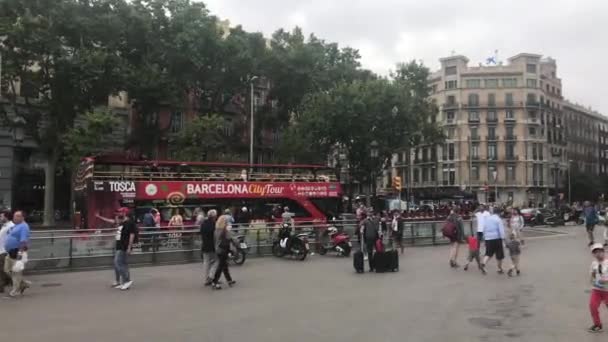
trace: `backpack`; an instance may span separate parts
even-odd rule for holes
[[[456,236],[457,232],[457,228],[456,224],[452,221],[448,220],[444,224],[442,231],[443,236],[449,239],[454,239]]]
[[[375,243],[375,246],[376,252],[384,252],[384,246],[381,239],[377,239]]]

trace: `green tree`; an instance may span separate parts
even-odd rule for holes
[[[370,181],[370,175],[377,174],[388,166],[392,156],[398,150],[422,143],[429,144],[439,142],[443,136],[431,119],[438,112],[429,97],[429,91],[426,85],[428,70],[422,65],[413,62],[399,66],[399,71],[389,79],[374,79],[350,82],[342,82],[328,90],[315,93],[306,97],[290,129],[284,148],[294,158],[310,158],[316,156],[320,161],[325,159],[332,150],[338,149],[346,155],[349,172],[352,179],[363,183]],[[377,156],[372,158],[372,146],[377,152]]]
[[[178,133],[174,134],[171,139],[172,145],[177,151],[176,157],[180,160],[187,161],[205,161],[211,155],[220,149],[225,143],[225,136],[223,131],[225,120],[217,115],[206,115],[198,117],[193,120],[182,130]]]
[[[108,19],[113,17],[112,1],[90,1],[61,0],[53,1],[25,0],[5,0],[0,4],[1,22],[3,40],[0,46],[3,59],[3,83],[9,90],[10,105],[2,107],[3,116],[15,115],[23,118],[29,128],[28,132],[38,143],[40,149],[46,156],[44,205],[44,224],[49,225],[53,223],[55,180],[58,162],[64,151],[63,139],[72,128],[76,118],[99,104],[106,104],[108,95],[121,89],[122,62],[115,49],[120,39],[114,26],[108,25]],[[21,85],[21,97],[17,98],[17,84]]]

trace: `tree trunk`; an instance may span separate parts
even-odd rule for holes
[[[44,213],[43,226],[51,226],[55,224],[54,206],[55,186],[55,178],[57,163],[57,152],[53,151],[48,155],[47,165],[45,169],[45,180],[44,203]]]

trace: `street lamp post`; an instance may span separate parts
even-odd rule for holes
[[[568,203],[569,205],[572,204],[571,191],[571,162],[572,164],[573,160],[568,160]]]
[[[495,203],[498,203],[498,191],[497,174],[498,176],[497,170],[493,170],[495,171],[492,171],[492,174],[495,185]]]
[[[376,194],[376,190],[375,167],[375,163],[378,157],[378,145],[377,141],[373,140],[370,145],[371,167],[371,177],[370,186],[372,191],[372,197],[375,198]]]
[[[249,160],[250,168],[252,168],[254,163],[254,148],[253,150],[254,142],[254,82],[260,77],[256,76],[252,76],[249,81],[250,85],[250,137],[249,156]]]

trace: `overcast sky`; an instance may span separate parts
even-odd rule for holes
[[[500,61],[521,52],[536,53],[556,58],[558,67],[558,76],[562,78],[564,95],[571,100],[594,108],[608,116],[608,99],[607,88],[608,69],[605,65],[608,58],[608,0],[461,0],[457,1],[433,0],[204,0],[213,14],[231,21],[231,25],[241,24],[248,31],[260,31],[268,36],[278,28],[302,27],[306,34],[313,32],[320,38],[356,48],[361,52],[363,66],[385,75],[398,61],[421,60],[434,71],[439,67],[438,58],[450,55],[452,51],[469,57],[471,65],[476,65],[497,50]]]

